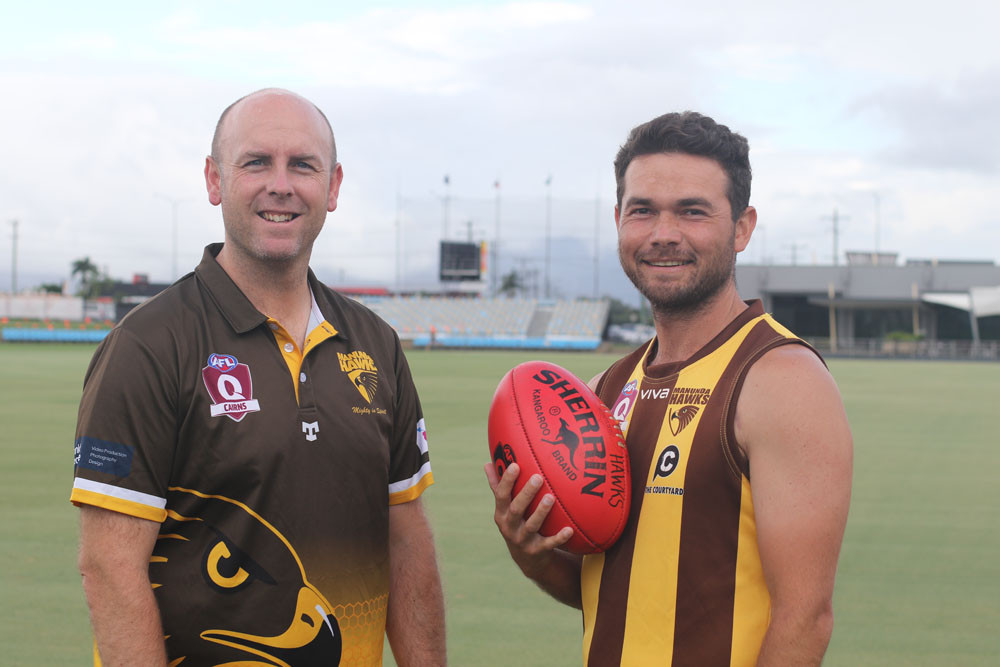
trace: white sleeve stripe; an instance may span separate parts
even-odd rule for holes
[[[74,481],[74,487],[83,490],[132,502],[158,509],[164,509],[166,505],[166,499],[152,495],[78,477]]]
[[[408,479],[395,482],[390,484],[388,488],[390,495],[409,489],[417,485],[422,478],[431,472],[430,462],[428,461],[422,465],[419,471]]]

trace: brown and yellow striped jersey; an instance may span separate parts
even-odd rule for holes
[[[655,339],[613,365],[602,377],[597,392],[619,420],[626,435],[632,474],[632,504],[628,523],[620,540],[608,552],[584,557],[582,572],[582,598],[584,614],[583,656],[586,665],[696,665],[700,667],[754,665],[769,621],[770,600],[758,554],[748,461],[734,438],[735,405],[748,368],[767,351],[782,344],[805,344],[770,317],[756,300],[717,336],[687,361],[648,366],[655,353]]]

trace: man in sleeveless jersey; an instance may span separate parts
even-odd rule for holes
[[[657,336],[592,380],[591,385],[620,422],[628,445],[632,477],[632,506],[624,534],[607,552],[580,558],[559,549],[573,534],[570,527],[548,538],[537,532],[554,501],[548,494],[531,516],[524,515],[541,482],[533,477],[519,495],[510,497],[519,468],[512,464],[500,480],[490,464],[485,470],[496,500],[495,521],[521,571],[556,599],[584,611],[583,659],[591,667],[614,665],[780,666],[821,664],[833,627],[832,598],[836,567],[848,511],[852,471],[852,439],[838,389],[818,354],[765,313],[760,303],[741,301],[734,278],[735,256],[747,247],[758,216],[749,203],[751,174],[746,139],[700,113],[670,113],[634,128],[616,157],[618,251],[624,271],[652,306]]]
[[[222,208],[226,242],[208,246],[198,268],[124,318],[97,350],[86,376],[77,429],[73,503],[80,507],[81,542],[79,564],[95,637],[96,665],[381,665],[386,634],[399,665],[445,665],[443,599],[431,532],[419,497],[433,481],[420,403],[396,333],[368,309],[322,285],[308,267],[314,242],[337,202],[343,174],[328,119],[313,103],[287,90],[265,89],[238,99],[220,116],[204,172],[209,202]]]

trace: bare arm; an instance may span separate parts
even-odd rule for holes
[[[578,609],[582,609],[581,586],[580,582],[582,557],[556,549],[572,537],[572,528],[566,527],[554,536],[544,537],[537,533],[553,506],[554,498],[550,493],[545,495],[532,515],[525,519],[524,513],[541,486],[541,475],[534,475],[516,497],[511,497],[514,484],[520,472],[519,466],[513,462],[499,480],[492,463],[484,465],[489,484],[495,495],[495,521],[515,562],[524,574],[555,599]]]
[[[82,506],[80,517],[81,535],[79,565],[91,620],[102,664],[107,667],[130,665],[166,665],[164,637],[158,608],[148,574],[149,560],[160,527],[158,523],[90,506]]]
[[[433,667],[446,665],[444,602],[431,530],[419,499],[389,507],[390,578],[388,610],[386,630],[395,659],[400,667],[419,666]]]
[[[851,435],[837,386],[821,362],[807,349],[797,346],[785,346],[770,351],[750,369],[737,407],[736,433],[750,460],[752,494],[757,527],[760,556],[772,603],[771,620],[758,657],[758,667],[777,665],[819,665],[829,642],[833,626],[832,600],[837,561],[847,519],[851,485],[853,448]]]

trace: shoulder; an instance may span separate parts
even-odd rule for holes
[[[189,275],[134,308],[116,324],[95,353],[93,365],[98,359],[132,369],[146,368],[160,372],[176,368],[196,350],[191,341],[197,338],[194,333],[208,325],[200,312],[202,301],[196,281]]]
[[[190,309],[193,302],[194,293],[198,290],[193,272],[150,298],[138,305],[126,314],[116,327],[141,336],[151,331],[174,326],[178,321],[178,316]]]
[[[813,430],[827,429],[842,436],[846,433],[848,437],[846,416],[839,390],[833,377],[819,356],[810,348],[804,345],[790,344],[776,347],[763,354],[749,369],[737,402],[735,428],[737,440],[750,457],[755,447],[779,441],[807,442],[813,438]]]
[[[786,344],[779,345],[766,351],[749,368],[746,378],[746,386],[765,385],[770,389],[780,390],[790,384],[793,390],[795,381],[826,380],[832,381],[832,377],[823,361],[813,349],[804,344],[790,341]]]

